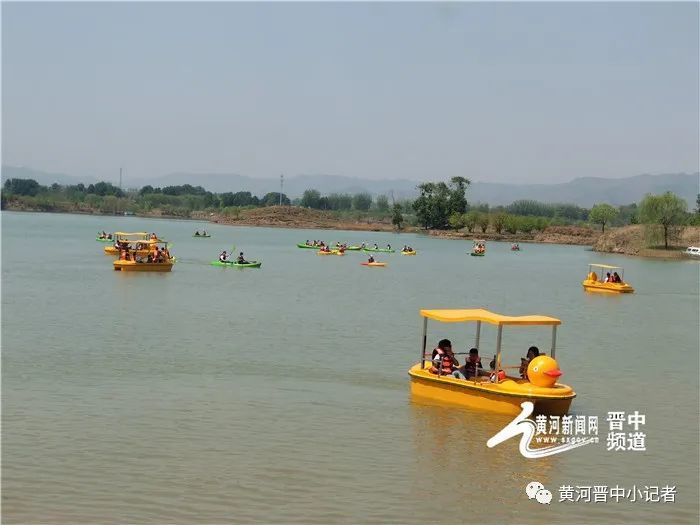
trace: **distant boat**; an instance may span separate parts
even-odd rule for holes
[[[691,246],[686,249],[683,253],[688,256],[700,258],[700,247]]]
[[[122,214],[125,216],[134,216],[134,212],[126,211]]]

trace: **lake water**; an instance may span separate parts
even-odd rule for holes
[[[2,212],[2,517],[4,523],[459,523],[698,523],[699,267],[697,261],[660,261],[596,254],[581,247],[523,244],[521,253],[511,252],[508,244],[491,242],[485,258],[467,256],[471,243],[408,234],[245,228],[184,221]],[[418,309],[481,307],[508,314],[540,314],[560,317],[557,357],[564,374],[561,380],[577,390],[571,413],[600,416],[600,442],[536,461],[521,457],[516,438],[489,450],[485,442],[513,418],[410,399],[407,371],[419,355],[422,324]],[[102,231],[153,231],[174,243],[170,251],[180,260],[168,274],[115,273],[94,233]],[[559,486],[676,486],[675,502],[559,503]],[[383,269],[360,266],[366,256],[320,257],[294,244],[316,238],[330,242],[411,244],[419,255],[378,254],[389,265]],[[607,411],[645,413],[646,452],[606,451]],[[590,262],[621,264],[636,293],[628,296],[585,295],[580,285]],[[531,343],[548,350],[551,332],[546,328],[504,329],[505,364],[516,364]],[[460,352],[471,346],[474,326],[429,324],[429,346],[448,336]],[[264,261],[260,270],[211,267],[208,263],[233,246],[250,258]],[[523,488],[536,479],[555,494],[549,507],[527,499]],[[496,330],[486,327],[482,334],[482,355],[491,356]],[[212,239],[191,238],[196,228],[206,228]]]

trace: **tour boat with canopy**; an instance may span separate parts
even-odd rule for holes
[[[624,270],[622,267],[602,264],[589,264],[587,277],[582,283],[584,290],[589,292],[612,293],[634,293],[634,288],[624,281]],[[614,279],[615,274],[619,274],[619,281],[610,280],[606,282],[607,279],[600,280],[605,272]],[[597,268],[600,272],[600,276],[595,272]]]
[[[556,381],[561,374],[555,356],[557,327],[562,323],[559,319],[540,315],[506,316],[483,309],[422,309],[419,314],[423,317],[423,331],[420,356],[420,362],[412,366],[408,372],[411,380],[411,393],[416,396],[429,398],[448,403],[505,414],[520,414],[522,401],[533,402],[536,414],[566,415],[576,394],[571,387]],[[492,370],[467,379],[441,374],[441,367],[434,369],[431,352],[426,353],[427,343],[427,327],[429,319],[444,323],[458,323],[471,322],[476,323],[474,348],[481,351],[481,329],[483,322],[497,327],[497,336],[493,366]],[[523,327],[528,326],[552,326],[550,356],[541,354],[528,362],[526,378],[508,375],[505,370],[521,368],[517,366],[503,366],[501,349],[503,326]]]
[[[139,240],[137,241],[128,241],[126,245],[133,246],[133,250],[128,248],[124,249],[120,254],[120,258],[113,262],[114,271],[143,272],[170,272],[176,259],[170,255],[167,248],[168,243],[164,241],[152,240]],[[142,254],[136,247],[140,245],[147,245],[146,254]]]

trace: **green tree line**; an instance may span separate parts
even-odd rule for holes
[[[13,203],[20,207],[45,211],[95,211],[103,213],[147,213],[157,209],[167,215],[189,217],[193,211],[210,211],[230,215],[239,213],[240,209],[279,205],[292,205],[333,212],[338,215],[352,214],[356,218],[368,217],[389,221],[400,229],[406,224],[427,229],[465,229],[469,232],[526,233],[543,230],[552,225],[599,225],[604,232],[606,227],[640,223],[657,224],[664,230],[664,242],[668,245],[668,233],[676,226],[687,224],[700,224],[700,193],[694,213],[688,213],[685,201],[669,192],[659,196],[648,195],[639,205],[635,203],[617,207],[602,202],[588,209],[571,204],[545,203],[533,200],[518,200],[506,206],[491,206],[481,203],[470,204],[466,197],[470,181],[463,177],[454,177],[448,182],[428,182],[418,185],[419,195],[415,200],[404,200],[390,204],[386,195],[373,196],[368,193],[332,193],[324,196],[317,189],[307,189],[301,197],[293,200],[278,192],[271,192],[259,197],[248,191],[213,193],[200,186],[185,185],[160,187],[145,186],[137,190],[124,191],[108,182],[89,184],[43,186],[33,179],[10,178],[3,184],[2,209]]]

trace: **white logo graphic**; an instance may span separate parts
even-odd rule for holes
[[[531,481],[526,487],[526,494],[528,495],[529,499],[531,499],[535,498],[538,491],[544,489],[544,486],[540,483],[535,481]]]
[[[598,438],[583,438],[579,441],[565,443],[560,445],[533,449],[529,446],[535,434],[536,428],[535,423],[527,418],[534,412],[534,406],[532,402],[527,401],[521,403],[522,411],[512,422],[487,441],[487,447],[492,448],[505,441],[520,434],[521,436],[519,447],[520,452],[525,458],[532,459],[540,458],[556,454],[595,442]]]
[[[541,504],[545,504],[549,505],[552,499],[552,493],[548,490],[540,483],[536,481],[532,481],[527,485],[525,490],[527,495],[529,499],[536,499],[537,502]]]

